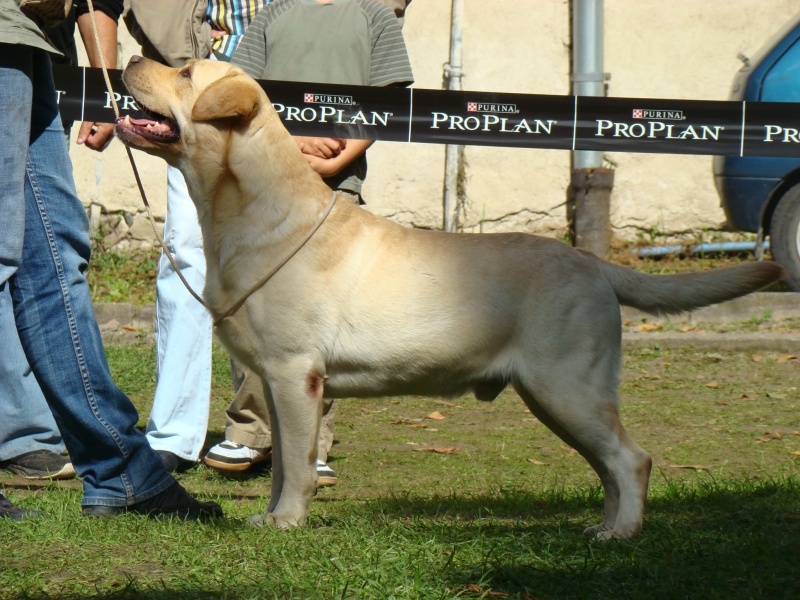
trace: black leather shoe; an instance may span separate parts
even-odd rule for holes
[[[157,453],[161,459],[166,470],[171,473],[182,473],[187,471],[196,465],[196,462],[184,459],[171,452],[163,450],[156,450]]]
[[[0,493],[0,518],[6,518],[17,521],[21,521],[33,518],[39,517],[41,513],[38,511],[24,509],[15,505],[9,501]]]
[[[128,506],[115,506],[87,505],[82,507],[82,515],[93,517],[107,517],[116,516],[126,513],[145,515],[152,518],[177,518],[181,520],[202,520],[225,517],[221,508],[216,502],[200,502],[193,497],[176,481],[172,486],[153,497]]]

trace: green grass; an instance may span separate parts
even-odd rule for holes
[[[319,491],[306,528],[289,531],[250,528],[246,518],[267,508],[269,474],[229,479],[202,467],[179,476],[188,490],[221,503],[229,519],[208,524],[153,521],[132,515],[108,520],[88,520],[79,515],[80,489],[77,482],[39,485],[0,472],[0,484],[16,503],[43,511],[46,517],[26,523],[0,522],[0,598],[520,598],[800,598],[800,361],[789,356],[704,353],[649,348],[627,353],[622,386],[624,420],[631,435],[653,456],[654,468],[643,534],[635,541],[600,543],[582,537],[581,530],[601,519],[602,495],[589,467],[527,412],[516,394],[506,391],[492,404],[466,397],[446,402],[416,397],[339,401],[331,464],[339,476],[339,485]],[[109,360],[117,380],[146,416],[154,388],[152,347],[108,348]],[[207,446],[221,439],[224,409],[231,396],[226,352],[215,347],[212,409]],[[447,455],[423,450],[446,449]],[[437,410],[445,419],[429,418]]]
[[[127,252],[103,248],[96,245],[93,251],[89,269],[87,274],[92,296],[95,302],[111,303],[120,302],[130,303],[140,307],[155,302],[155,284],[160,250],[156,248],[138,250],[134,252]]]

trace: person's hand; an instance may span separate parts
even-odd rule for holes
[[[96,151],[101,152],[113,141],[115,124],[111,123],[82,122],[76,139],[76,143],[85,145],[87,147]]]
[[[323,159],[329,159],[339,155],[346,147],[346,140],[339,138],[321,138],[296,136],[295,140],[304,155],[317,157]]]
[[[303,154],[303,156],[314,171],[319,174],[322,178],[326,178],[331,177],[339,173],[347,163],[338,160],[326,158],[321,158],[317,156],[308,154]]]

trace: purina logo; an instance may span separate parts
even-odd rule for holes
[[[516,104],[494,103],[475,102],[469,101],[467,104],[467,111],[470,112],[492,113],[509,114],[517,114],[519,111]]]
[[[632,114],[632,119],[661,120],[685,120],[685,116],[682,110],[668,110],[646,109],[633,109]]]
[[[304,93],[304,103],[309,104],[318,104],[339,105],[352,106],[356,104],[352,96],[342,95],[321,94],[309,93]]]

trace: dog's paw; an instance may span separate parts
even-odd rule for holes
[[[609,527],[604,524],[600,524],[595,526],[589,527],[584,530],[583,534],[588,537],[593,537],[599,541],[606,541],[614,539],[631,539],[637,536],[639,532],[639,528],[635,531],[619,531],[618,529]]]
[[[249,526],[258,527],[271,526],[280,529],[288,529],[301,526],[304,524],[297,519],[281,518],[273,513],[263,513],[251,516],[247,522]]]
[[[246,521],[249,526],[260,528],[271,524],[269,520],[270,518],[266,512],[261,514],[257,514],[252,516]]]

